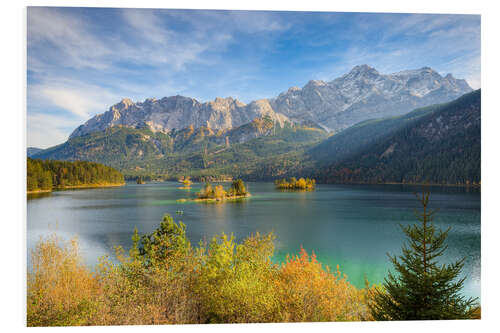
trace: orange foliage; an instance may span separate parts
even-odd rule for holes
[[[314,253],[310,255],[302,248],[299,255],[287,257],[286,262],[280,266],[272,263],[274,235],[254,234],[239,244],[225,234],[214,237],[210,243],[201,243],[195,248],[191,247],[183,232],[176,232],[183,224],[178,225],[170,218],[166,218],[151,246],[144,247],[139,251],[139,235],[135,231],[133,239],[134,244],[128,256],[122,248],[117,249],[118,264],[103,257],[94,274],[84,265],[79,255],[76,240],[65,244],[55,237],[40,241],[31,254],[31,263],[28,279],[27,317],[29,326],[110,325],[208,323],[330,321],[348,321],[371,320],[367,306],[370,289],[358,289],[351,285],[339,271],[331,272],[318,261]],[[177,246],[163,256],[155,256],[158,241],[176,242]]]
[[[305,249],[301,248],[300,255],[289,257],[281,268],[277,283],[279,296],[286,315],[284,321],[302,322],[321,321],[349,321],[370,320],[368,309],[366,305],[367,290],[359,290],[349,283],[337,268],[336,272],[331,273],[328,267],[323,268],[321,263],[317,261],[314,252],[309,256]]]
[[[54,235],[43,242],[39,242],[37,246],[31,253],[31,269],[28,273],[28,289],[27,300],[28,310],[27,314],[29,326],[56,326],[87,325],[98,311],[99,301],[98,303],[99,287],[98,281],[83,263],[79,255],[77,241],[64,242]]]

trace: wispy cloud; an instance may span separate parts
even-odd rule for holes
[[[87,68],[102,69],[109,66],[109,61],[106,61],[106,57],[112,55],[112,50],[100,39],[89,31],[89,25],[83,19],[76,15],[65,13],[61,13],[58,9],[39,7],[28,7],[28,26],[27,30],[28,38],[28,47],[32,49],[28,54],[28,66],[30,70],[42,70],[46,68],[40,65],[51,65],[64,66],[76,68]]]
[[[56,144],[64,142],[68,137],[70,133],[75,127],[75,121],[68,120],[58,115],[53,115],[42,113],[28,113],[27,122],[27,146],[32,147],[47,148]]]
[[[271,97],[291,86],[301,85],[311,79],[334,79],[359,64],[368,63],[383,73],[429,66],[443,73],[452,72],[457,78],[464,78],[475,88],[480,87],[480,16],[457,15],[334,13],[196,10],[28,7],[28,96],[29,142],[41,142],[45,145],[60,143],[77,126],[95,114],[102,112],[125,96],[136,100],[182,94],[204,101],[220,96],[232,96],[245,102],[264,97]]]
[[[373,66],[383,73],[390,73],[402,70],[430,66],[444,74],[451,73],[456,77],[466,79],[473,88],[480,88],[480,20],[478,16],[465,15],[381,14],[358,14],[356,22],[361,22],[349,28],[349,35],[359,36],[360,42],[349,43],[345,49],[335,49],[330,54],[331,58],[328,64],[320,73],[320,79],[332,79],[344,73],[356,65],[365,63]]]

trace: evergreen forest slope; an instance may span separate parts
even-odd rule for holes
[[[480,170],[481,150],[481,91],[477,90],[448,103],[417,110],[402,117],[371,121],[360,124],[337,136],[332,137],[310,151],[313,156],[325,156],[330,154],[332,161],[329,166],[319,169],[313,174],[319,182],[335,183],[424,183],[465,185],[470,184],[480,184],[481,178]],[[370,133],[378,133],[373,135],[369,139]],[[350,147],[348,152],[344,147]]]

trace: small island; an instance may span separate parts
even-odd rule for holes
[[[303,178],[298,179],[298,180],[294,177],[289,178],[291,179],[283,179],[277,180],[275,181],[275,185],[277,189],[288,190],[314,190],[316,182],[315,179]]]
[[[193,200],[199,202],[215,202],[220,201],[240,199],[250,197],[251,195],[246,189],[245,183],[240,179],[236,179],[238,180],[233,181],[229,190],[225,190],[222,185],[216,185],[214,188],[208,181],[205,185],[197,194],[198,198]]]
[[[181,176],[178,180],[178,182],[183,184],[183,186],[181,187],[178,188],[180,189],[191,189],[192,182],[190,178],[190,176],[185,176],[187,177]]]

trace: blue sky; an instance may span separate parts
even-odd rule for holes
[[[233,11],[29,7],[27,22],[27,145],[44,148],[64,142],[72,130],[96,114],[103,112],[126,96],[137,102],[152,97],[159,98],[178,94],[193,97],[202,102],[219,97],[231,96],[247,103],[258,98],[273,97],[293,86],[303,87],[310,79],[331,80],[347,72],[357,64],[369,64],[383,74],[429,66],[443,74],[452,73],[456,78],[465,78],[473,88],[480,88],[480,15],[371,14],[367,13]]]

